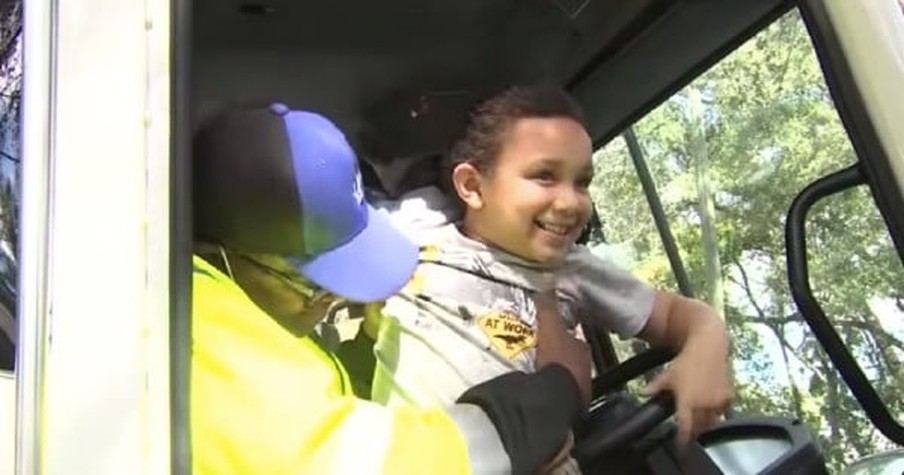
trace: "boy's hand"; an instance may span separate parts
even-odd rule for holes
[[[718,421],[730,403],[733,394],[730,377],[729,340],[724,323],[713,309],[703,302],[683,297],[670,292],[657,291],[649,319],[640,337],[655,345],[663,345],[677,350],[678,354],[668,369],[653,380],[648,386],[646,392],[651,395],[668,389],[674,395],[678,428],[678,443],[683,445]]]
[[[562,318],[558,310],[557,298],[553,292],[536,293],[533,297],[537,312],[538,329],[536,365],[538,369],[552,363],[560,364],[570,371],[576,382],[580,391],[584,407],[588,407],[591,397],[591,358],[589,349],[585,343],[575,338],[567,332]]]
[[[665,390],[671,391],[675,398],[676,416],[678,428],[678,443],[683,446],[699,434],[718,422],[732,400],[732,389],[727,358],[725,352],[712,347],[688,345],[678,355],[668,369],[656,377],[646,388],[647,394],[652,395]]]

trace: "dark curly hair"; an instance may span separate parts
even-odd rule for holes
[[[584,126],[583,115],[580,106],[565,90],[556,85],[544,83],[530,86],[517,86],[511,87],[480,103],[473,109],[463,135],[453,144],[446,158],[445,168],[446,176],[451,182],[451,174],[455,167],[462,163],[470,163],[483,174],[491,172],[501,148],[505,136],[517,120],[527,118],[570,118]]]

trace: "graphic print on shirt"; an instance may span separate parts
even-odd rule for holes
[[[494,349],[506,358],[510,360],[525,350],[533,347],[536,342],[536,333],[534,329],[517,317],[506,312],[492,311],[481,316],[477,320],[480,328],[488,338]]]
[[[555,273],[523,267],[497,258],[492,253],[466,248],[447,240],[421,246],[419,256],[420,264],[402,292],[409,299],[437,304],[430,306],[432,315],[424,315],[422,311],[410,321],[420,329],[426,328],[427,322],[443,321],[457,333],[457,338],[497,355],[513,369],[533,372],[537,337],[536,310],[532,297],[534,289],[555,286]],[[569,328],[574,327],[573,304],[566,296],[560,294],[560,313]]]

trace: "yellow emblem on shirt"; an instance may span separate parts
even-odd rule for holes
[[[442,254],[442,250],[438,246],[432,245],[428,245],[426,246],[422,246],[419,250],[419,260],[422,262],[438,262]]]
[[[426,290],[427,272],[419,265],[409,280],[403,288],[403,292],[414,294],[422,293]],[[419,253],[419,261],[422,263],[431,263],[438,262],[442,252],[440,247],[428,245],[420,248]]]
[[[423,271],[420,269],[416,269],[404,287],[403,286],[402,292],[412,294],[418,294],[424,291],[426,278]]]
[[[525,350],[533,346],[536,341],[536,331],[529,325],[525,323],[515,316],[504,312],[493,311],[478,318],[478,325],[488,338],[495,349],[506,358],[510,360]]]

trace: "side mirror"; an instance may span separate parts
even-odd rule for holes
[[[841,471],[839,475],[898,475],[904,472],[904,449],[900,449],[873,455],[855,462]]]

